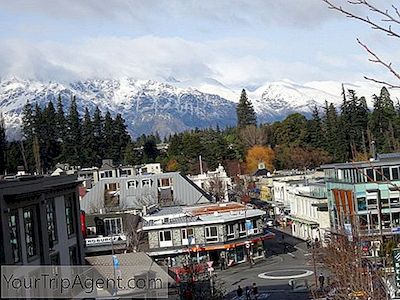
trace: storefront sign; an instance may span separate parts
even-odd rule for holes
[[[96,246],[104,244],[111,244],[113,243],[122,241],[126,241],[126,236],[124,235],[117,235],[113,236],[103,237],[90,238],[86,238],[85,240],[86,246]]]
[[[399,289],[400,287],[400,249],[398,248],[397,248],[393,250],[392,255],[393,253],[393,258],[395,278],[396,285]]]

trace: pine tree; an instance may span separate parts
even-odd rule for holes
[[[66,161],[72,165],[79,166],[82,162],[82,151],[81,153],[82,143],[81,120],[78,112],[76,99],[74,95],[72,98],[68,116],[67,117],[67,125],[68,131],[66,137],[65,148],[66,156],[65,154]]]
[[[96,164],[96,145],[95,141],[94,128],[93,123],[88,109],[86,106],[83,119],[82,126],[82,148],[83,164],[88,167],[93,166]]]
[[[124,157],[123,162],[125,165],[135,165],[140,163],[139,159],[138,161],[139,156],[137,154],[135,150],[135,145],[131,142],[129,142],[126,146],[123,153]]]
[[[41,150],[41,159],[43,163],[43,167],[45,171],[50,171],[55,164],[55,160],[60,154],[60,144],[57,137],[57,122],[56,124],[57,115],[53,103],[50,101],[47,106],[42,112],[40,121],[41,125],[40,135],[38,136]]]
[[[336,107],[331,103],[325,102],[325,113],[323,125],[326,138],[326,145],[325,149],[333,156],[333,161],[343,161],[347,160],[347,155],[345,141],[344,131],[340,127],[341,121],[337,113]]]
[[[115,148],[114,150],[115,145],[113,144],[114,138],[113,120],[111,115],[109,111],[105,114],[104,123],[104,128],[103,135],[104,139],[103,141],[104,153],[104,157],[102,158],[109,159],[114,159],[115,153]]]
[[[61,95],[59,95],[57,101],[57,108],[55,120],[56,126],[57,139],[60,141],[64,141],[66,137],[66,131],[67,127],[64,109],[62,101]]]
[[[242,128],[248,125],[252,125],[256,126],[257,125],[255,112],[251,102],[248,98],[245,89],[243,89],[241,93],[240,99],[236,109],[237,114],[238,126],[238,127]]]
[[[379,96],[373,95],[374,105],[374,109],[371,115],[369,128],[371,128],[372,137],[375,142],[378,152],[389,152],[395,150],[396,146],[395,136],[394,127],[395,129],[396,111],[393,102],[387,89],[383,87]]]
[[[308,121],[308,141],[310,145],[311,146],[315,148],[323,148],[325,145],[325,137],[323,133],[322,127],[322,123],[321,119],[319,115],[319,111],[317,106],[315,106],[312,113],[312,119]]]
[[[114,133],[113,140],[114,158],[118,163],[122,163],[124,158],[123,153],[123,152],[127,145],[131,140],[131,139],[127,131],[127,128],[125,124],[125,120],[122,118],[121,114],[117,114],[113,122]]]
[[[34,125],[35,127],[34,120],[34,116],[32,106],[28,100],[23,109],[22,115],[23,113],[22,122],[22,126],[24,138],[28,141],[32,140],[34,131]]]
[[[105,138],[104,137],[104,122],[102,114],[98,106],[97,106],[94,113],[93,118],[93,128],[95,147],[94,149],[96,158],[95,165],[100,166],[102,157],[103,158],[105,158],[104,143]]]
[[[0,175],[1,175],[5,174],[6,168],[6,159],[7,147],[6,132],[4,120],[3,116],[0,112]]]

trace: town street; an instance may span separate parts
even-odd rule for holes
[[[266,246],[268,250],[268,258],[264,259],[258,259],[252,268],[247,262],[222,271],[217,271],[217,276],[222,282],[227,294],[226,299],[239,299],[236,295],[236,291],[239,285],[240,285],[244,291],[246,286],[251,287],[255,282],[258,287],[259,293],[258,299],[279,300],[293,299],[300,300],[310,299],[309,295],[305,288],[306,284],[314,285],[315,279],[313,271],[313,267],[308,257],[307,248],[304,242],[298,240],[287,234],[274,230],[276,234],[276,239],[267,242]],[[289,286],[290,277],[301,277],[294,280],[295,289]],[[285,251],[284,243],[286,243],[288,253],[284,253]],[[260,278],[259,274],[264,274],[266,278]],[[280,279],[269,279],[271,276]],[[243,295],[242,299],[246,299]]]

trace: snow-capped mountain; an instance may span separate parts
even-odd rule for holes
[[[60,94],[67,110],[72,95],[76,96],[79,109],[82,113],[85,106],[92,112],[97,105],[103,112],[110,111],[112,115],[121,113],[125,120],[130,133],[134,136],[138,136],[143,133],[159,132],[161,136],[197,127],[201,128],[218,125],[222,127],[236,124],[236,104],[240,97],[241,90],[233,90],[212,79],[197,82],[191,81],[181,82],[172,77],[164,82],[126,78],[111,80],[94,79],[69,83],[51,82],[43,82],[32,80],[25,80],[13,77],[0,79],[0,111],[5,118],[8,136],[16,138],[20,135],[21,117],[23,107],[28,100],[32,103],[37,103],[43,107],[51,100],[54,104]],[[341,102],[341,84],[336,82],[313,82],[303,85],[287,80],[266,84],[253,91],[248,91],[248,96],[254,106],[259,122],[269,122],[282,119],[291,113],[298,112],[309,115],[315,105],[321,108],[325,105],[325,100],[339,106]],[[345,84],[345,87],[363,91],[357,95],[365,95],[369,101],[373,93],[379,93],[379,87],[373,87],[369,89],[357,84]]]
[[[104,112],[108,110],[113,115],[120,113],[125,118],[129,131],[135,137],[143,133],[159,132],[162,136],[173,132],[177,132],[196,127],[200,128],[218,125],[222,127],[236,123],[235,104],[216,95],[204,93],[192,88],[179,88],[169,84],[146,80],[135,80],[127,78],[118,80],[95,80],[79,81],[67,84],[56,83],[52,82],[46,83],[35,81],[13,78],[0,81],[0,110],[4,115],[8,131],[8,136],[17,137],[21,121],[22,108],[28,100],[32,103],[37,103],[41,106],[46,105],[50,100],[54,102],[60,94],[66,109],[72,96],[76,96],[78,106],[81,112],[87,106],[91,112],[98,106]]]
[[[285,81],[274,82],[260,87],[253,92],[249,93],[249,96],[252,100],[256,112],[259,117],[259,122],[266,122],[270,120],[274,120],[281,119],[282,117],[292,113],[298,112],[306,115],[310,115],[315,105],[320,108],[325,105],[325,101],[336,104],[340,103],[341,99],[340,92],[336,95],[314,88],[292,82],[288,80],[283,80]]]

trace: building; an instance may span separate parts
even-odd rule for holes
[[[396,239],[398,233],[400,233],[400,193],[399,189],[400,183],[400,154],[384,154],[378,155],[376,160],[361,162],[334,164],[321,166],[325,171],[329,211],[332,231],[334,233],[347,235],[351,239],[354,235],[363,241],[363,248],[367,255],[377,255],[381,243],[392,239]]]
[[[324,173],[313,171],[302,172],[296,171],[282,171],[280,172],[276,172],[276,174],[272,179],[272,199],[271,204],[273,208],[272,214],[276,216],[284,216],[289,214],[290,210],[289,191],[300,186],[307,185],[309,181],[318,180],[319,178],[323,178]]]
[[[78,186],[80,182],[73,176],[33,176],[21,177],[17,179],[0,181],[0,258],[1,264],[11,265],[15,264],[32,265],[79,265],[84,263],[84,249],[80,218],[80,206],[78,194]]]
[[[220,262],[222,257],[226,258],[226,263],[230,265],[246,261],[249,254],[261,258],[264,254],[264,239],[273,238],[274,234],[264,231],[265,217],[265,211],[249,207],[233,202],[224,203],[208,204],[193,206],[163,208],[150,214],[143,216],[144,222],[140,231],[145,232],[148,238],[148,248],[146,252],[151,256],[159,260],[165,259],[169,261],[171,266],[184,264],[189,259],[199,263],[213,260],[216,266]]]
[[[152,174],[135,176],[102,178],[92,188],[89,192],[85,194],[81,201],[81,207],[87,214],[91,214],[129,210],[142,210],[144,207],[152,205],[166,206],[181,205],[193,205],[197,203],[209,203],[212,199],[212,197],[186,177],[177,172],[169,172],[171,173]]]
[[[146,164],[135,166],[137,175],[156,174],[160,174],[163,172],[160,163],[150,163]]]
[[[311,240],[315,241],[316,239],[323,242],[330,231],[330,225],[327,200],[326,193],[325,184],[323,183],[316,183],[301,187],[289,190],[290,214],[292,235],[305,240]]]
[[[196,175],[189,175],[188,177],[199,187],[213,195],[216,201],[229,201],[229,192],[232,188],[232,182],[230,177],[228,177],[226,172],[223,166],[219,164],[215,171],[209,171]]]

